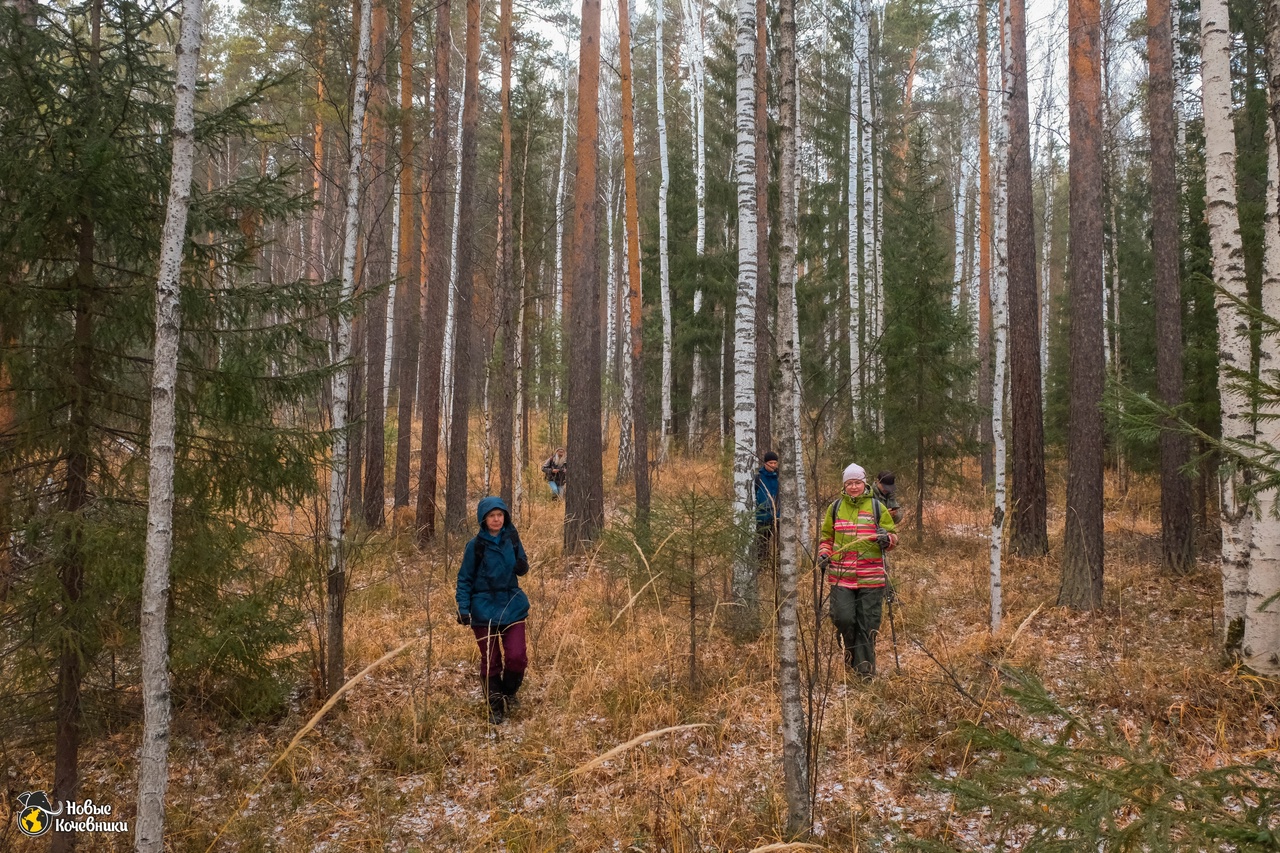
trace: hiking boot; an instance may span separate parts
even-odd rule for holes
[[[498,725],[504,722],[506,711],[506,699],[501,690],[501,678],[494,676],[487,678],[486,691],[486,696],[488,707],[488,720],[491,725]]]
[[[505,702],[507,711],[512,712],[520,707],[520,702],[516,695],[524,679],[524,673],[507,671],[501,677],[501,692]]]

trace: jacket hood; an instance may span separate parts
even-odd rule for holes
[[[504,514],[504,526],[509,526],[511,522],[510,512],[504,501],[499,496],[489,496],[480,500],[477,506],[477,522],[483,532],[484,528],[484,519],[490,512],[496,509],[502,510]]]

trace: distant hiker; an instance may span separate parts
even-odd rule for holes
[[[529,600],[516,579],[529,571],[529,562],[507,507],[500,497],[490,496],[480,500],[477,507],[478,534],[467,543],[457,577],[456,594],[459,625],[471,626],[480,650],[480,673],[484,683],[491,724],[501,724],[507,712],[516,706],[516,694],[521,685],[527,665],[525,624],[529,611]]]
[[[875,675],[875,644],[882,618],[882,607],[887,581],[884,553],[897,545],[895,524],[888,507],[870,493],[864,468],[852,463],[844,470],[842,494],[823,515],[819,547],[819,563],[830,586],[830,615],[842,641],[846,666],[853,670],[865,681]]]
[[[872,494],[883,504],[888,508],[895,524],[900,523],[902,513],[901,506],[895,495],[895,474],[889,470],[883,470],[878,473],[872,486]]]
[[[567,475],[567,461],[564,448],[557,448],[553,454],[544,463],[541,469],[548,483],[552,496],[552,500],[558,500],[563,494],[566,485]]]
[[[757,557],[762,564],[767,560],[771,562],[775,545],[778,521],[779,465],[779,457],[775,452],[769,451],[764,454],[761,467],[754,478],[754,489],[756,505],[756,525]]]

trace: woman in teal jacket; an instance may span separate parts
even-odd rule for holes
[[[482,499],[477,506],[478,534],[467,543],[457,577],[456,596],[459,625],[471,626],[481,653],[480,674],[484,681],[491,724],[501,723],[507,711],[513,708],[527,667],[525,624],[529,611],[529,600],[516,579],[529,571],[528,559],[507,507],[500,497],[491,496]]]

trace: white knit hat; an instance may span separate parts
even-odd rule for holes
[[[852,480],[866,481],[866,473],[863,467],[855,463],[852,463],[844,469],[842,483]]]

